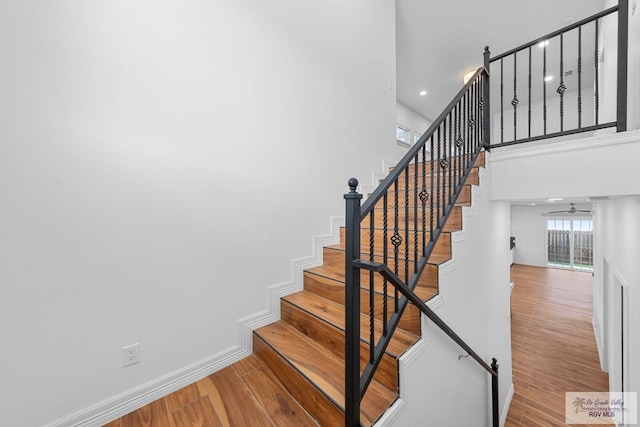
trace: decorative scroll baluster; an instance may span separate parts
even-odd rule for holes
[[[394,233],[391,238],[391,242],[394,247],[394,270],[393,270],[396,275],[398,275],[399,265],[399,247],[402,242],[402,238],[399,234],[399,213],[398,194],[399,188],[398,184],[398,180],[394,180]],[[394,312],[398,312],[398,292],[396,288],[394,295]]]
[[[423,159],[421,167],[422,171],[422,187],[419,198],[420,198],[421,202],[422,211],[421,215],[422,225],[422,246],[421,257],[427,243],[426,240],[426,203],[429,197],[426,187],[426,144],[422,146],[422,159]]]
[[[564,52],[563,34],[560,34],[560,84],[557,91],[560,96],[560,131],[562,132],[564,129],[564,93],[567,89],[564,83],[564,62],[563,58]]]
[[[517,107],[519,103],[517,96],[517,54],[514,53],[513,58],[514,59],[513,64],[513,98],[511,104],[513,107],[513,135],[514,140],[517,139]]]

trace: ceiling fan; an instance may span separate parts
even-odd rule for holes
[[[564,214],[569,213],[567,214],[583,213],[587,213],[591,214],[593,212],[590,210],[582,210],[576,209],[575,204],[576,203],[570,203],[570,208],[567,210],[546,212],[549,214],[563,213]]]

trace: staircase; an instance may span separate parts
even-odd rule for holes
[[[344,425],[344,363],[345,341],[344,335],[345,313],[344,300],[345,242],[342,228],[340,244],[324,247],[322,265],[304,271],[304,290],[281,298],[281,320],[255,330],[253,340],[254,354],[273,374],[293,398],[322,426],[335,426]],[[420,335],[420,312],[411,304],[407,309],[367,392],[362,400],[360,420],[363,426],[371,426],[398,398],[399,386],[398,358],[418,340]],[[478,185],[478,167],[485,165],[483,152],[473,169],[437,243],[425,273],[415,291],[425,302],[438,293],[438,266],[451,258],[451,232],[462,229],[462,206],[469,206],[471,202],[471,185]],[[369,311],[368,298],[362,298],[361,310],[363,318],[361,336],[365,338],[368,334],[368,319],[365,315]],[[361,343],[361,365],[364,366],[369,344],[364,339]],[[377,279],[376,288],[382,285],[382,279]],[[382,295],[376,294],[373,298],[380,299]],[[378,323],[376,331],[382,330]]]

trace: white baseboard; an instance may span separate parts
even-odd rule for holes
[[[502,409],[502,412],[500,418],[500,426],[502,427],[505,425],[508,414],[510,407],[511,402],[515,393],[515,391],[514,384],[512,383],[508,393],[507,398],[504,405]]]

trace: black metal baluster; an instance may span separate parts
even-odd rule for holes
[[[374,272],[370,271],[369,276],[369,327],[370,331],[369,341],[370,345],[369,346],[370,350],[369,361],[373,364],[375,357],[375,313],[375,303],[374,299],[375,295],[374,282]],[[372,209],[370,213],[369,240],[369,249],[370,253],[369,260],[373,262],[375,258],[375,209]]]
[[[385,265],[388,265],[388,196],[388,191],[386,191],[383,196],[383,261]],[[388,282],[386,276],[383,280],[383,335],[387,336],[388,328],[387,330],[388,308]]]
[[[394,233],[392,237],[391,236],[391,241],[394,247],[394,273],[397,277],[399,268],[399,247],[402,242],[402,238],[399,234],[399,215],[398,194],[399,188],[398,184],[399,176],[394,182]],[[398,313],[398,290],[394,286],[394,312]]]
[[[544,41],[543,44],[543,120],[544,134],[547,135],[547,117],[546,88],[547,79],[546,56],[546,51],[547,41]]]
[[[564,83],[564,77],[563,44],[563,32],[560,35],[560,84],[557,90],[556,90],[560,96],[560,131],[563,132],[564,128],[564,93],[567,89]]]
[[[595,83],[595,92],[594,96],[595,110],[595,125],[599,125],[599,61],[598,42],[599,22],[597,18],[595,21],[595,49],[594,53]]]
[[[511,104],[513,107],[513,130],[514,128],[513,141],[517,140],[517,107],[519,103],[517,96],[517,53],[513,53],[513,63],[514,67],[513,70],[514,74],[513,79],[513,98]]]
[[[451,114],[449,114],[445,119],[446,122],[448,118],[449,127],[448,125],[448,142],[446,148],[448,152],[448,177],[449,175],[448,187],[447,185],[449,191],[448,204],[451,204],[452,199],[453,195],[453,184],[454,186],[453,177],[453,164],[454,160],[453,153],[453,145],[454,141],[452,137]]]
[[[419,154],[416,154],[415,158],[414,169],[414,189],[413,193],[414,199],[414,273],[418,272],[417,271],[418,263],[418,251],[419,239],[418,216],[418,204],[419,190],[418,192],[419,174],[418,170],[419,168]]]
[[[578,26],[578,61],[577,65],[578,73],[578,97],[577,101],[578,105],[578,128],[582,128],[582,92],[581,88],[582,70],[582,47],[581,49],[582,41],[582,26]]]
[[[432,135],[430,139],[430,198],[429,196],[430,204],[430,241],[433,241],[434,221],[434,187],[435,183],[434,168],[434,135]],[[437,201],[437,195],[436,198]]]
[[[440,166],[442,170],[443,179],[442,184],[442,211],[438,218],[438,226],[441,226],[441,220],[444,215],[446,204],[447,206],[447,169],[448,165],[447,150],[447,118],[445,117],[443,121],[443,131],[442,133],[443,137],[442,146],[443,157],[440,162]]]
[[[410,258],[409,251],[409,239],[410,231],[409,204],[409,166],[407,166],[404,173],[405,177],[405,196],[404,200],[405,204],[405,212],[404,216],[405,228],[404,246],[405,276],[405,283],[408,283],[409,279],[409,262]]]
[[[501,143],[505,142],[504,141],[504,111],[503,113],[504,107],[504,92],[503,73],[504,75],[503,68],[503,60],[501,57],[500,62],[500,123],[501,139]]]
[[[422,185],[422,190],[420,194],[420,198],[422,206],[422,212],[421,216],[422,224],[422,243],[421,258],[424,254],[424,249],[427,243],[426,240],[426,202],[428,199],[429,195],[426,188],[426,161],[427,163],[426,154],[426,141],[422,148]]]
[[[532,119],[531,102],[532,80],[532,55],[531,46],[529,46],[528,51],[528,57],[529,61],[528,66],[528,138],[531,138],[531,129]]]
[[[441,169],[439,165],[441,157],[441,132],[442,126],[439,126],[437,130],[438,137],[437,138],[437,159],[438,165],[436,166],[437,172],[437,182],[436,189],[437,193],[436,195],[437,199],[436,220],[439,222],[435,225],[439,226],[440,210],[441,197],[440,199],[441,188],[440,185]]]

